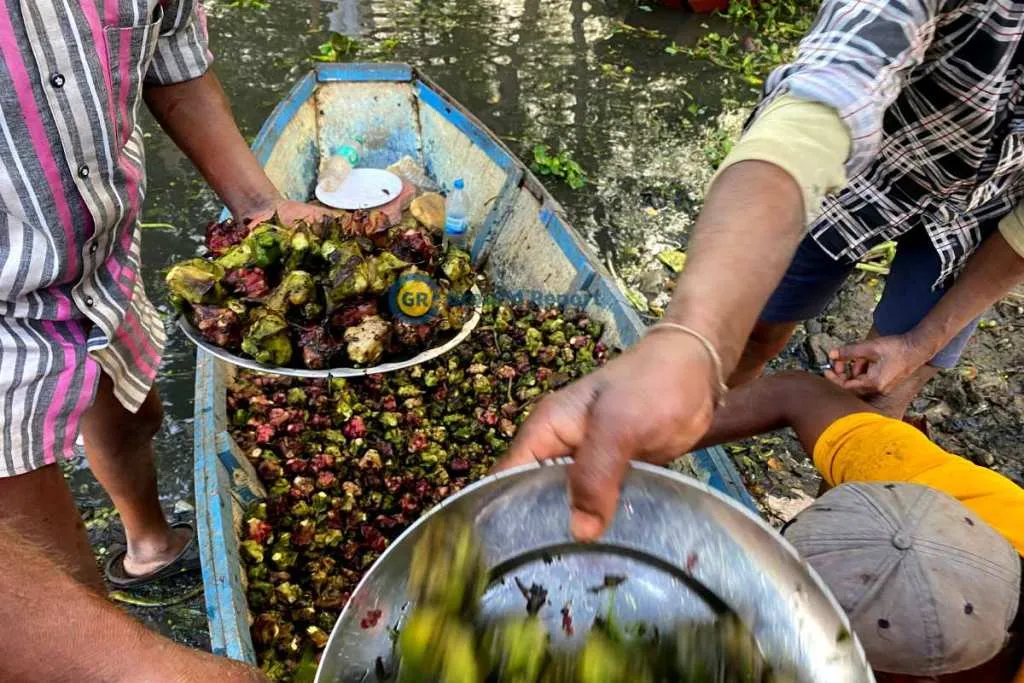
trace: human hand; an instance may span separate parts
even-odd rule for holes
[[[330,208],[297,201],[280,199],[267,207],[249,214],[243,217],[250,224],[257,225],[271,220],[276,216],[282,225],[289,226],[300,221],[312,224],[318,223],[325,217],[340,215],[339,211]]]
[[[543,460],[572,455],[575,459],[569,470],[569,494],[571,509],[571,532],[579,541],[593,541],[600,537],[614,516],[621,487],[632,459],[663,465],[683,454],[702,437],[710,425],[715,404],[716,370],[707,352],[693,336],[665,331],[647,336],[627,352],[600,369],[543,400],[519,430],[513,444],[495,469],[499,470]]]
[[[825,372],[825,376],[838,385],[860,396],[886,395],[906,380],[930,360],[933,354],[931,350],[913,340],[909,334],[873,338],[832,350],[829,355],[834,367]]]

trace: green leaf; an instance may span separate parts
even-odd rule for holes
[[[649,311],[649,304],[645,296],[636,290],[631,288],[626,287],[624,290],[624,295],[631,305],[641,313],[645,313]]]
[[[674,273],[680,273],[684,269],[687,257],[686,253],[677,249],[667,249],[657,253],[656,258]]]

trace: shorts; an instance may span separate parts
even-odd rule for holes
[[[902,334],[914,328],[938,302],[952,283],[932,288],[941,271],[940,260],[925,229],[918,228],[898,237],[896,255],[889,275],[885,277],[885,285],[882,297],[874,311],[874,325],[881,336]],[[818,317],[832,300],[855,267],[855,261],[835,260],[822,249],[812,237],[806,236],[801,242],[785,275],[763,309],[760,320],[767,323],[798,322]],[[965,327],[928,362],[934,367],[948,370],[956,365],[980,320],[980,316]],[[985,238],[995,230],[997,223],[982,227]]]
[[[165,339],[162,320],[143,292],[140,278],[121,325],[109,343],[94,330],[88,320],[45,321],[0,317],[0,477],[14,476],[35,470],[73,455],[82,416],[92,404],[102,371],[111,378],[117,398],[130,412],[136,412],[150,390],[158,369]]]

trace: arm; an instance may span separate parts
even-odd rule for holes
[[[284,200],[262,169],[237,128],[226,97],[216,76],[209,68],[212,58],[207,48],[208,40],[204,13],[198,0],[191,13],[180,11],[177,5],[180,0],[168,0],[164,5],[164,20],[155,54],[145,78],[144,98],[149,108],[162,127],[196,166],[238,220],[257,223],[272,218],[275,212],[284,224],[304,219],[314,220],[331,211],[297,202]]]
[[[709,428],[714,407],[717,370],[703,347],[688,334],[665,331],[650,335],[603,368],[542,402],[523,426],[500,467],[507,467],[571,454],[576,458],[569,475],[572,533],[580,540],[596,540],[615,513],[619,490],[631,458],[663,463],[690,449]],[[803,234],[806,214],[803,185],[775,161],[745,159],[728,166],[712,184],[694,231],[687,266],[665,317],[697,330],[713,343],[722,358],[722,373],[731,374],[757,316],[784,272]],[[769,82],[767,104],[783,93],[832,108],[848,129],[853,143],[845,171],[856,172],[871,162],[879,145],[883,112],[898,94],[904,72],[919,63],[930,40],[930,23],[937,9],[935,0],[895,0],[881,3],[862,0],[825,0],[812,33],[803,41],[796,62],[775,72]],[[800,138],[810,144],[793,144],[797,156],[815,143],[817,130],[806,130]],[[791,140],[782,140],[778,147],[789,147]]]
[[[149,85],[144,92],[145,101],[156,119],[176,144],[187,155],[236,217],[243,220],[271,211],[282,198],[266,175],[238,130],[222,87],[212,70],[197,78],[168,85]]]
[[[884,394],[900,384],[925,364],[962,329],[1024,279],[1024,257],[1014,248],[1013,240],[1024,235],[1024,226],[1016,215],[1023,210],[1019,207],[1001,223],[999,231],[989,237],[970,259],[964,271],[938,303],[915,328],[905,334],[866,340],[831,352],[832,359],[836,361],[834,380],[847,389],[862,395]],[[867,360],[863,372],[845,379],[846,364]],[[1020,237],[1020,250],[1024,253],[1024,237]]]
[[[716,412],[711,426],[696,447],[700,448],[729,442],[792,426],[807,453],[812,454],[821,435],[836,421],[850,414],[878,412],[868,404],[819,376],[804,372],[794,371],[766,376],[748,383],[730,392],[728,404]]]
[[[0,622],[10,625],[17,624],[17,632],[0,639],[0,679],[15,681],[42,680],[73,680],[88,683],[131,681],[152,682],[224,681],[230,683],[256,683],[267,680],[258,671],[245,665],[178,645],[154,633],[72,578],[39,550],[0,524],[0,555],[5,559],[0,565]]]
[[[997,301],[1024,279],[1024,258],[1011,248],[1002,232],[996,232],[987,239],[971,258],[961,276],[916,328],[909,333],[912,344],[921,346],[931,355],[935,354],[964,327]]]

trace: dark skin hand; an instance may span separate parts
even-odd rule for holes
[[[619,491],[631,459],[663,464],[688,451],[709,428],[716,398],[717,375],[708,353],[696,339],[679,331],[666,330],[653,333],[599,370],[542,401],[521,429],[498,469],[569,455],[576,459],[570,471],[571,531],[581,541],[595,541],[610,522],[617,506]],[[789,263],[803,232],[802,193],[793,178],[773,164],[747,160],[727,168],[711,187],[691,243],[687,265],[664,319],[696,329],[712,343],[721,355],[725,377],[731,373],[757,317]]]
[[[144,96],[147,106],[165,131],[190,159],[220,197],[237,220],[259,223],[271,219],[276,213],[283,224],[288,225],[298,220],[315,220],[333,212],[329,209],[284,199],[267,176],[241,135],[233,118],[227,98],[214,72],[210,70],[202,77],[171,85],[146,87]]]
[[[990,236],[970,259],[964,271],[939,302],[917,326],[905,334],[870,339],[832,351],[830,356],[834,363],[834,372],[827,373],[827,377],[839,385],[862,396],[885,395],[905,381],[927,362],[963,328],[1024,279],[1024,260],[1012,248],[999,231]]]

